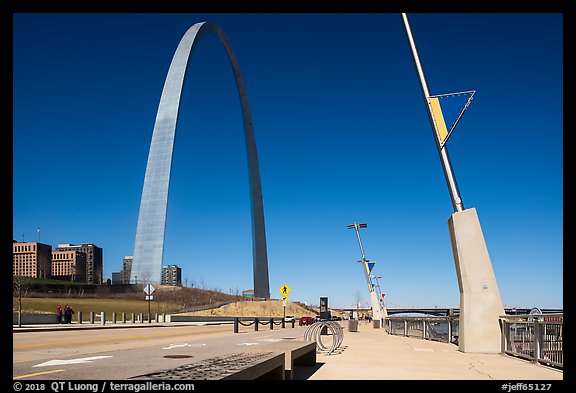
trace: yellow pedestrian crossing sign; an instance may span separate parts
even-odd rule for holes
[[[287,284],[283,284],[279,289],[279,292],[283,295],[287,295],[291,290],[288,286]]]
[[[285,301],[289,300],[287,295],[283,295],[280,299],[281,301]]]

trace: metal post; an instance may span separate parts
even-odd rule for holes
[[[240,318],[236,317],[234,319],[234,333],[238,333],[239,331],[239,319]]]
[[[117,317],[116,312],[113,312],[112,315],[112,323],[115,324],[116,324],[117,320]]]
[[[90,323],[93,324],[94,324],[95,314],[92,310],[90,313]]]
[[[151,323],[151,299],[150,301],[151,297],[150,296],[146,296],[148,297],[148,322]]]
[[[283,317],[282,322],[282,327],[284,330],[285,326],[285,320]]]
[[[407,337],[408,335],[407,321],[408,320],[404,319],[404,336]]]
[[[101,325],[105,325],[106,321],[106,314],[103,310],[101,313]]]
[[[122,324],[123,322],[125,325],[126,321],[126,313],[124,312],[122,312],[121,316],[122,320]]]
[[[407,15],[402,12],[402,17],[416,68],[420,81],[422,91],[430,121],[432,127],[437,149],[439,153],[445,177],[448,187],[454,211],[459,212],[464,210],[463,204],[455,177],[446,146],[441,147],[440,142],[438,139],[436,127],[428,100],[430,96],[426,79],[420,60]]]
[[[542,342],[541,325],[539,319],[536,317],[533,318],[534,329],[534,333],[533,335],[534,339],[533,348],[534,348],[533,355],[533,362],[538,364],[539,360],[541,351]]]
[[[273,318],[270,318],[270,330],[273,330],[273,327],[274,323]]]
[[[505,319],[500,318],[499,320],[501,329],[501,353],[505,355],[507,348],[507,324]]]
[[[448,338],[448,343],[451,343],[452,341],[452,321],[450,317],[445,317],[447,318],[447,322]]]
[[[82,320],[83,316],[82,315],[82,311],[78,311],[78,323],[81,324],[82,324]]]
[[[295,320],[293,320],[291,321],[292,327],[293,329],[295,325]]]
[[[133,323],[137,322],[136,321],[135,313],[133,312],[131,315],[132,324]]]
[[[254,319],[255,331],[258,331],[258,326],[259,322],[258,318],[256,318]]]

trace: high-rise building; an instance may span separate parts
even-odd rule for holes
[[[76,250],[64,250],[56,249],[52,251],[52,267],[51,265],[52,278],[57,279],[76,282],[86,282],[86,266],[87,256],[84,252]]]
[[[103,279],[103,269],[102,248],[99,247],[91,243],[84,243],[80,245],[66,244],[59,244],[56,250],[67,251],[80,251],[86,254],[86,282],[97,284],[101,284]]]
[[[13,275],[40,278],[51,278],[52,247],[49,245],[37,242],[17,242],[13,241]]]
[[[162,285],[181,286],[181,268],[175,265],[162,266]]]
[[[122,283],[125,284],[130,284],[130,278],[131,270],[132,266],[133,256],[125,256],[123,260],[122,277]]]

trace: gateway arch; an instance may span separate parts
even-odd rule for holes
[[[208,33],[214,34],[224,46],[233,70],[239,95],[244,125],[248,165],[251,208],[253,264],[254,296],[270,298],[265,228],[260,176],[254,131],[245,86],[236,57],[226,36],[219,26],[211,22],[201,22],[191,26],[182,38],[174,54],[164,85],[155,122],[146,169],[138,220],[130,279],[130,283],[145,283],[160,284],[162,265],[166,216],[171,166],[177,121],[182,89],[188,61],[199,38]]]

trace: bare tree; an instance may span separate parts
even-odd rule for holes
[[[22,306],[23,298],[25,297],[31,286],[31,281],[30,277],[21,276],[17,276],[13,275],[13,294],[16,299],[18,306],[18,327],[22,327]]]
[[[360,291],[356,290],[353,295],[356,308],[356,313],[358,317],[358,315],[359,308],[363,300],[362,296],[360,292]]]

